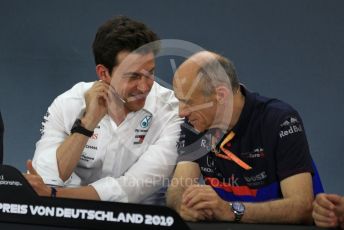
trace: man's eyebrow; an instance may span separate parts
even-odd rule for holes
[[[131,72],[127,72],[123,74],[126,76],[138,76],[142,74],[142,73],[138,71],[135,71]],[[154,66],[153,68],[148,71],[146,71],[150,73],[154,72],[155,68]]]
[[[136,71],[128,71],[130,72],[125,72],[124,75],[139,75],[140,73]]]

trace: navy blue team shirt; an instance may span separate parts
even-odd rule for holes
[[[304,172],[310,172],[313,177],[313,189],[315,195],[324,191],[317,170],[311,157],[303,124],[301,118],[295,109],[280,100],[263,97],[256,93],[249,92],[242,84],[240,89],[245,98],[245,103],[238,122],[227,134],[215,127],[198,134],[187,121],[182,125],[180,139],[178,143],[179,161],[192,161],[198,163],[203,177],[206,184],[211,185],[221,198],[227,201],[235,201],[256,202],[282,198],[280,183],[285,178]],[[253,169],[247,170],[233,161],[216,156],[215,153],[226,155],[220,150],[220,145],[230,131],[235,133],[234,138],[223,146]]]

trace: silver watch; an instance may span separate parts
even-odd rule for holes
[[[231,209],[233,212],[235,216],[235,217],[234,221],[236,222],[240,222],[241,219],[244,214],[245,210],[245,207],[243,203],[241,202],[230,202],[230,205]]]

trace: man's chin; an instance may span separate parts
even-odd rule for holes
[[[145,103],[145,100],[137,100],[130,102],[126,103],[126,106],[129,110],[134,112],[140,110],[144,107]]]

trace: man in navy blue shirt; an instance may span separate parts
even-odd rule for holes
[[[185,220],[194,221],[204,220],[239,221],[251,223],[312,223],[311,211],[314,194],[322,191],[322,187],[311,157],[301,117],[291,106],[279,100],[267,98],[251,92],[238,82],[233,64],[227,59],[217,54],[204,51],[194,55],[183,63],[176,72],[173,82],[175,94],[179,101],[179,115],[185,118],[178,145],[179,153],[179,162],[176,168],[173,179],[168,191],[167,200],[167,205],[175,209]],[[201,174],[206,185],[201,185],[198,180]]]

